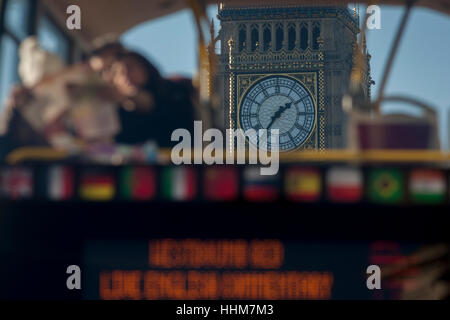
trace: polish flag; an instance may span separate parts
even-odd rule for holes
[[[361,200],[363,192],[363,179],[362,174],[360,170],[356,168],[333,168],[328,171],[327,177],[327,190],[329,200],[335,202],[357,202]]]

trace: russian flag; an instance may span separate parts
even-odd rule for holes
[[[278,185],[278,176],[276,175],[269,176],[261,175],[260,168],[258,167],[247,167],[244,172],[244,198],[249,201],[264,202],[268,202],[273,201],[277,199],[279,194]]]

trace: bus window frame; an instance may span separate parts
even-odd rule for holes
[[[63,57],[58,54],[59,57],[62,58],[65,63],[72,63],[74,54],[73,53],[74,48],[73,41],[69,35],[65,31],[51,14],[45,7],[41,6],[38,10],[38,14],[36,16],[34,35],[38,36],[39,28],[39,19],[44,18],[46,19],[55,27],[66,42],[68,51],[67,52],[68,55],[65,57]]]
[[[4,35],[9,38],[19,47],[24,38],[31,36],[37,36],[39,25],[39,19],[45,16],[56,28],[67,43],[67,57],[62,57],[65,63],[70,64],[79,60],[82,56],[82,49],[76,42],[73,36],[69,34],[68,30],[57,21],[54,16],[41,0],[29,0],[28,17],[29,24],[28,24],[25,36],[22,39],[21,35],[6,26],[6,10],[10,0],[0,0],[0,45]],[[17,61],[19,58],[17,55]],[[20,77],[19,82],[20,84]]]
[[[77,46],[74,40],[63,26],[59,23],[57,21],[51,12],[45,6],[42,1],[36,0],[27,0],[30,1],[30,6],[28,19],[30,23],[28,27],[27,34],[26,36],[36,36],[38,31],[39,26],[38,24],[40,16],[45,16],[58,30],[67,42],[68,48],[68,56],[64,59],[66,63],[70,63],[74,62],[75,54],[75,50],[77,50]],[[5,24],[5,18],[6,10],[9,0],[0,0],[0,38],[5,34],[12,38],[18,46],[22,40],[19,36],[15,34],[13,30],[8,29]]]

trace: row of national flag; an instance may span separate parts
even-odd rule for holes
[[[309,203],[324,201],[334,203],[352,203],[365,202],[385,204],[445,204],[449,199],[448,183],[449,177],[446,171],[432,168],[411,169],[399,168],[362,168],[349,166],[335,167],[309,167],[293,166],[285,167],[275,176],[261,176],[259,167],[214,166],[208,167],[181,166],[177,167],[127,167],[115,169],[105,168],[74,168],[62,165],[56,165],[37,170],[20,167],[10,167],[0,168],[0,198],[14,200],[40,198],[57,201],[69,200],[98,201],[122,200],[129,201],[149,201],[157,199],[171,201],[193,201],[197,200],[216,201],[232,201],[243,199],[252,202],[270,202],[280,200]]]

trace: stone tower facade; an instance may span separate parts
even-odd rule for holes
[[[224,128],[240,128],[239,109],[244,103],[246,94],[257,83],[270,76],[294,79],[311,94],[315,110],[311,115],[314,120],[314,127],[307,139],[302,140],[297,149],[337,149],[345,147],[346,141],[345,127],[347,119],[341,105],[342,97],[348,90],[351,72],[353,67],[353,58],[355,45],[359,31],[359,17],[354,11],[346,7],[308,7],[294,6],[245,7],[227,6],[222,4],[219,8],[218,17],[221,23],[221,29],[219,35],[221,46],[218,82],[222,95],[221,100],[224,113]],[[370,77],[369,58],[366,58],[365,93],[370,99]]]

